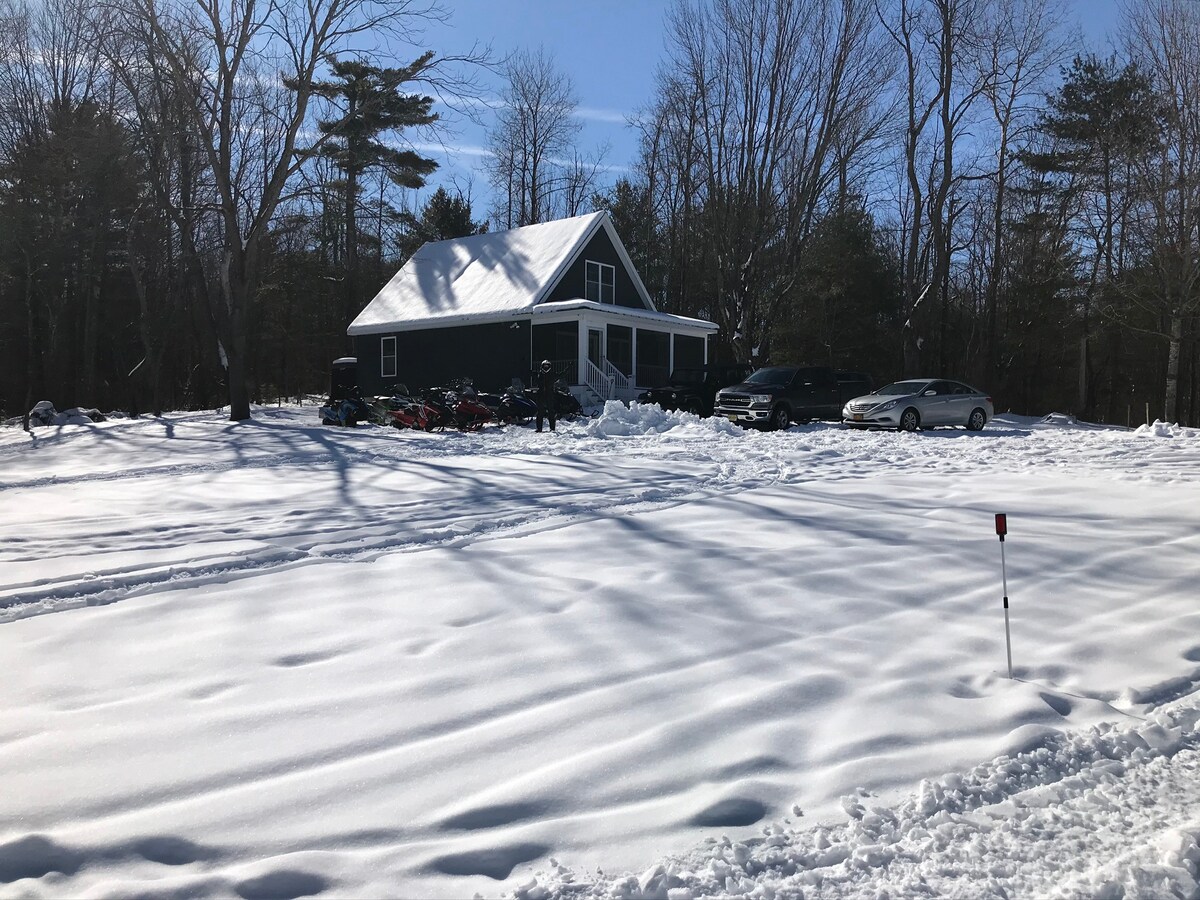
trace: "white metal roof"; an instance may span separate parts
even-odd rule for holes
[[[628,270],[648,310],[655,307],[627,256],[606,212],[600,212],[498,232],[424,244],[347,328],[350,335],[409,329],[447,326],[489,321],[530,312],[547,291],[554,286],[598,228],[604,227]]]

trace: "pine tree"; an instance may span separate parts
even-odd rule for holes
[[[483,233],[487,230],[486,223],[478,223],[472,220],[471,203],[460,195],[450,195],[443,187],[439,187],[422,208],[419,216],[409,212],[400,213],[399,219],[405,233],[400,240],[400,250],[405,259],[411,257],[424,243],[446,240]]]
[[[322,145],[320,154],[330,160],[343,175],[339,187],[343,202],[345,291],[343,312],[347,322],[359,311],[364,298],[358,296],[359,255],[358,212],[362,177],[370,168],[382,168],[392,182],[399,186],[414,189],[424,186],[426,177],[437,168],[437,162],[408,149],[398,149],[382,141],[382,135],[409,127],[432,125],[438,114],[430,112],[434,98],[401,92],[401,87],[419,77],[433,63],[433,52],[427,52],[407,66],[400,68],[380,68],[355,59],[340,60],[332,57],[328,60],[334,80],[314,83],[313,91],[341,108],[341,117],[319,121],[319,131],[331,138]]]

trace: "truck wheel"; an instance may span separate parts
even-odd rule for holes
[[[780,405],[774,408],[770,417],[768,426],[769,430],[775,431],[786,430],[790,424],[790,415],[788,410],[784,405]]]

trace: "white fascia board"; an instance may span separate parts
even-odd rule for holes
[[[717,332],[719,327],[710,321],[655,311],[599,303],[582,299],[576,299],[540,304],[531,308],[522,307],[504,311],[431,317],[426,319],[367,325],[352,325],[346,330],[349,336],[384,334],[491,323],[535,320],[544,324],[588,318],[610,320],[634,320],[632,324],[655,325],[676,331],[709,334]]]
[[[365,325],[356,325],[352,323],[346,331],[350,337],[377,334],[387,334],[492,323],[509,322],[530,319],[530,310],[527,306],[511,310],[469,314],[449,315],[416,320]]]
[[[720,327],[710,321],[655,311],[599,303],[582,299],[574,299],[540,304],[534,307],[532,312],[536,322],[570,321],[585,317],[605,319],[630,320],[647,326],[656,325],[678,331],[687,331],[707,334],[716,333]]]

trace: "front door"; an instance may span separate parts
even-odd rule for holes
[[[588,329],[588,358],[590,362],[598,368],[602,369],[604,332],[600,329]]]

